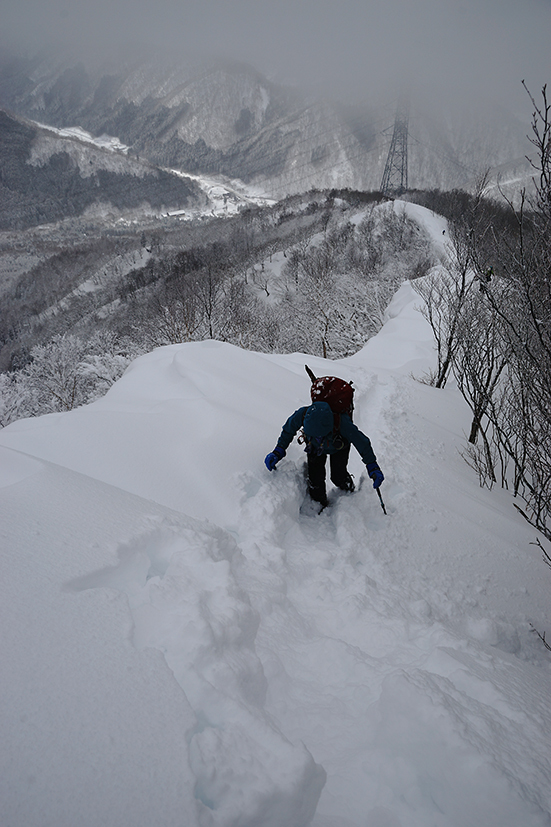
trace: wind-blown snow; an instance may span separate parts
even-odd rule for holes
[[[164,347],[136,360],[102,400],[72,412],[19,421],[0,432],[2,691],[0,814],[5,827],[200,825],[204,827],[298,827],[310,821],[316,827],[539,827],[551,824],[551,735],[549,703],[550,659],[529,625],[549,629],[551,576],[532,543],[536,534],[515,511],[508,492],[482,490],[460,455],[470,417],[456,389],[437,390],[414,380],[434,363],[430,329],[418,311],[419,299],[407,282],[396,294],[383,330],[354,356],[334,363],[306,356],[253,354],[215,341]],[[382,490],[389,516],[385,516],[353,450],[349,468],[362,487],[353,495],[331,495],[333,506],[317,518],[298,514],[304,493],[302,449],[295,443],[272,475],[262,465],[286,417],[309,398],[305,361],[317,373],[352,379],[357,389],[355,422],[369,435],[386,477]],[[443,234],[434,218],[435,237]]]

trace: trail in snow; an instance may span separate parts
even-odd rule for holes
[[[333,511],[324,512],[318,521],[295,519],[297,474],[290,473],[265,487],[283,489],[289,499],[266,489],[248,500],[243,511],[246,560],[257,562],[261,587],[248,586],[249,593],[260,593],[263,620],[256,641],[268,680],[268,708],[283,729],[303,739],[329,774],[314,825],[454,824],[549,824],[545,787],[549,775],[548,740],[536,722],[545,712],[548,673],[517,664],[507,653],[521,649],[512,623],[487,615],[472,594],[488,585],[488,580],[455,583],[455,600],[448,602],[431,581],[431,569],[440,577],[447,566],[432,559],[427,571],[416,556],[419,577],[414,577],[410,558],[419,539],[419,517],[427,519],[427,534],[436,535],[438,518],[414,496],[417,486],[399,492],[392,482],[387,497],[393,504],[389,520],[383,516],[369,485],[356,495],[341,497]],[[412,396],[389,382],[386,411],[406,410]],[[391,414],[385,442],[404,445],[404,417]],[[418,513],[411,537],[402,508],[410,497]],[[520,800],[537,777],[542,786],[530,802]],[[269,580],[263,575],[267,548],[271,563]],[[478,641],[497,648],[491,654]],[[513,758],[507,742],[514,738]],[[293,640],[292,648],[280,643]],[[269,601],[270,581],[274,599]]]
[[[316,518],[301,515],[304,453],[295,442],[273,475],[261,463],[287,416],[308,398],[304,355],[259,355],[212,342],[162,348],[136,361],[103,400],[74,412],[18,422],[0,432],[2,540],[7,576],[2,580],[3,662],[2,815],[9,827],[63,827],[80,823],[222,827],[306,827],[376,827],[540,827],[551,824],[551,751],[548,700],[550,662],[529,625],[550,623],[549,584],[530,529],[515,512],[506,491],[483,491],[459,454],[470,418],[454,387],[439,392],[414,380],[433,363],[432,341],[411,286],[405,285],[393,300],[385,327],[359,354],[334,364],[306,357],[316,374],[337,373],[357,387],[355,421],[371,438],[385,477],[386,517],[368,479],[354,495],[333,496],[333,505]],[[359,481],[363,466],[353,451],[349,469]]]

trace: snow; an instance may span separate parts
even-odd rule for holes
[[[83,177],[88,177],[96,173],[98,168],[111,170],[122,174],[126,172],[140,176],[151,174],[152,167],[148,164],[131,159],[129,155],[130,147],[124,144],[116,137],[105,134],[94,136],[79,126],[64,128],[58,128],[35,122],[41,130],[33,145],[30,162],[36,165],[40,165],[48,161],[53,154],[60,151],[68,152],[76,163]],[[241,207],[253,205],[267,205],[276,203],[257,187],[248,186],[237,180],[193,174],[170,168],[161,167],[165,172],[181,178],[195,181],[205,194],[207,201],[207,208],[191,208],[187,210],[173,210],[166,213],[160,213],[158,217],[173,217],[182,220],[192,220],[202,215],[221,217],[229,217],[238,213]],[[112,210],[107,203],[102,207],[107,216]],[[124,162],[120,161],[119,156],[126,156]],[[101,150],[91,155],[89,150]],[[126,219],[121,219],[122,223],[128,223]]]
[[[275,204],[274,200],[268,197],[260,188],[246,185],[236,179],[228,179],[224,176],[214,177],[203,175],[198,175],[171,168],[163,168],[167,173],[175,175],[181,178],[192,180],[196,182],[206,195],[208,206],[203,214],[221,217],[229,217],[236,214],[244,207],[255,205],[267,206]],[[176,217],[184,220],[188,220],[198,216],[198,209],[186,211],[186,210],[171,211],[167,213],[167,217]]]
[[[551,824],[551,715],[548,702],[551,660],[531,628],[550,629],[550,574],[533,544],[536,534],[513,507],[509,492],[483,490],[460,455],[471,420],[455,387],[438,390],[417,381],[435,362],[430,329],[419,311],[420,298],[406,282],[395,295],[384,328],[356,355],[335,363],[302,354],[266,355],[211,341],[163,347],[135,361],[103,399],[75,411],[16,422],[0,432],[2,677],[0,819],[5,827],[183,825],[190,827],[501,827],[540,827]],[[287,416],[309,399],[305,362],[318,374],[335,374],[355,382],[357,423],[370,437],[386,478],[382,491],[388,513],[386,517],[353,449],[349,468],[361,485],[354,495],[329,494],[333,504],[317,518],[298,513],[304,496],[302,449],[295,442],[273,474],[262,464]],[[441,239],[443,226],[426,212],[418,215]]]
[[[126,173],[142,177],[151,173],[154,167],[129,156],[130,148],[116,137],[105,134],[97,136],[92,135],[80,126],[73,126],[62,129],[33,121],[41,130],[33,144],[29,163],[39,166],[49,161],[56,152],[67,152],[74,160],[84,178],[94,175],[98,169],[105,169],[122,174]],[[255,205],[268,205],[276,203],[259,188],[244,184],[240,181],[220,176],[196,175],[167,167],[161,167],[165,173],[195,182],[205,194],[207,207],[191,207],[186,210],[173,210],[158,214],[158,218],[173,218],[184,221],[191,221],[203,216],[225,218],[235,215],[244,207]],[[85,212],[89,216],[100,215],[107,217],[113,213],[113,207],[107,203],[96,205]],[[136,219],[136,210],[133,218],[120,217],[119,224],[132,224]],[[143,207],[137,212],[149,211]]]
[[[123,154],[127,154],[130,148],[119,140],[119,138],[104,134],[100,136],[94,136],[79,126],[64,128],[58,128],[48,125],[36,122],[41,129],[50,132],[63,138],[70,138],[112,152],[119,152]]]

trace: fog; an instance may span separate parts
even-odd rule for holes
[[[291,83],[342,98],[364,101],[396,89],[404,80],[439,94],[454,96],[478,94],[505,104],[516,111],[530,110],[521,83],[523,78],[536,93],[551,77],[549,38],[551,31],[551,0],[384,0],[240,0],[51,0],[0,0],[0,45],[3,51],[33,53],[45,47],[70,43],[82,58],[99,58],[128,48],[128,44],[148,45],[175,53],[186,61],[216,55],[248,62],[276,81]]]

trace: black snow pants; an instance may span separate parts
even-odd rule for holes
[[[308,489],[311,498],[323,505],[327,505],[326,484],[326,461],[328,455],[324,453],[319,455],[307,453]],[[350,443],[345,443],[343,448],[329,455],[330,465],[330,477],[335,486],[345,491],[354,491],[354,484],[352,478],[347,470],[347,466],[350,449]]]

